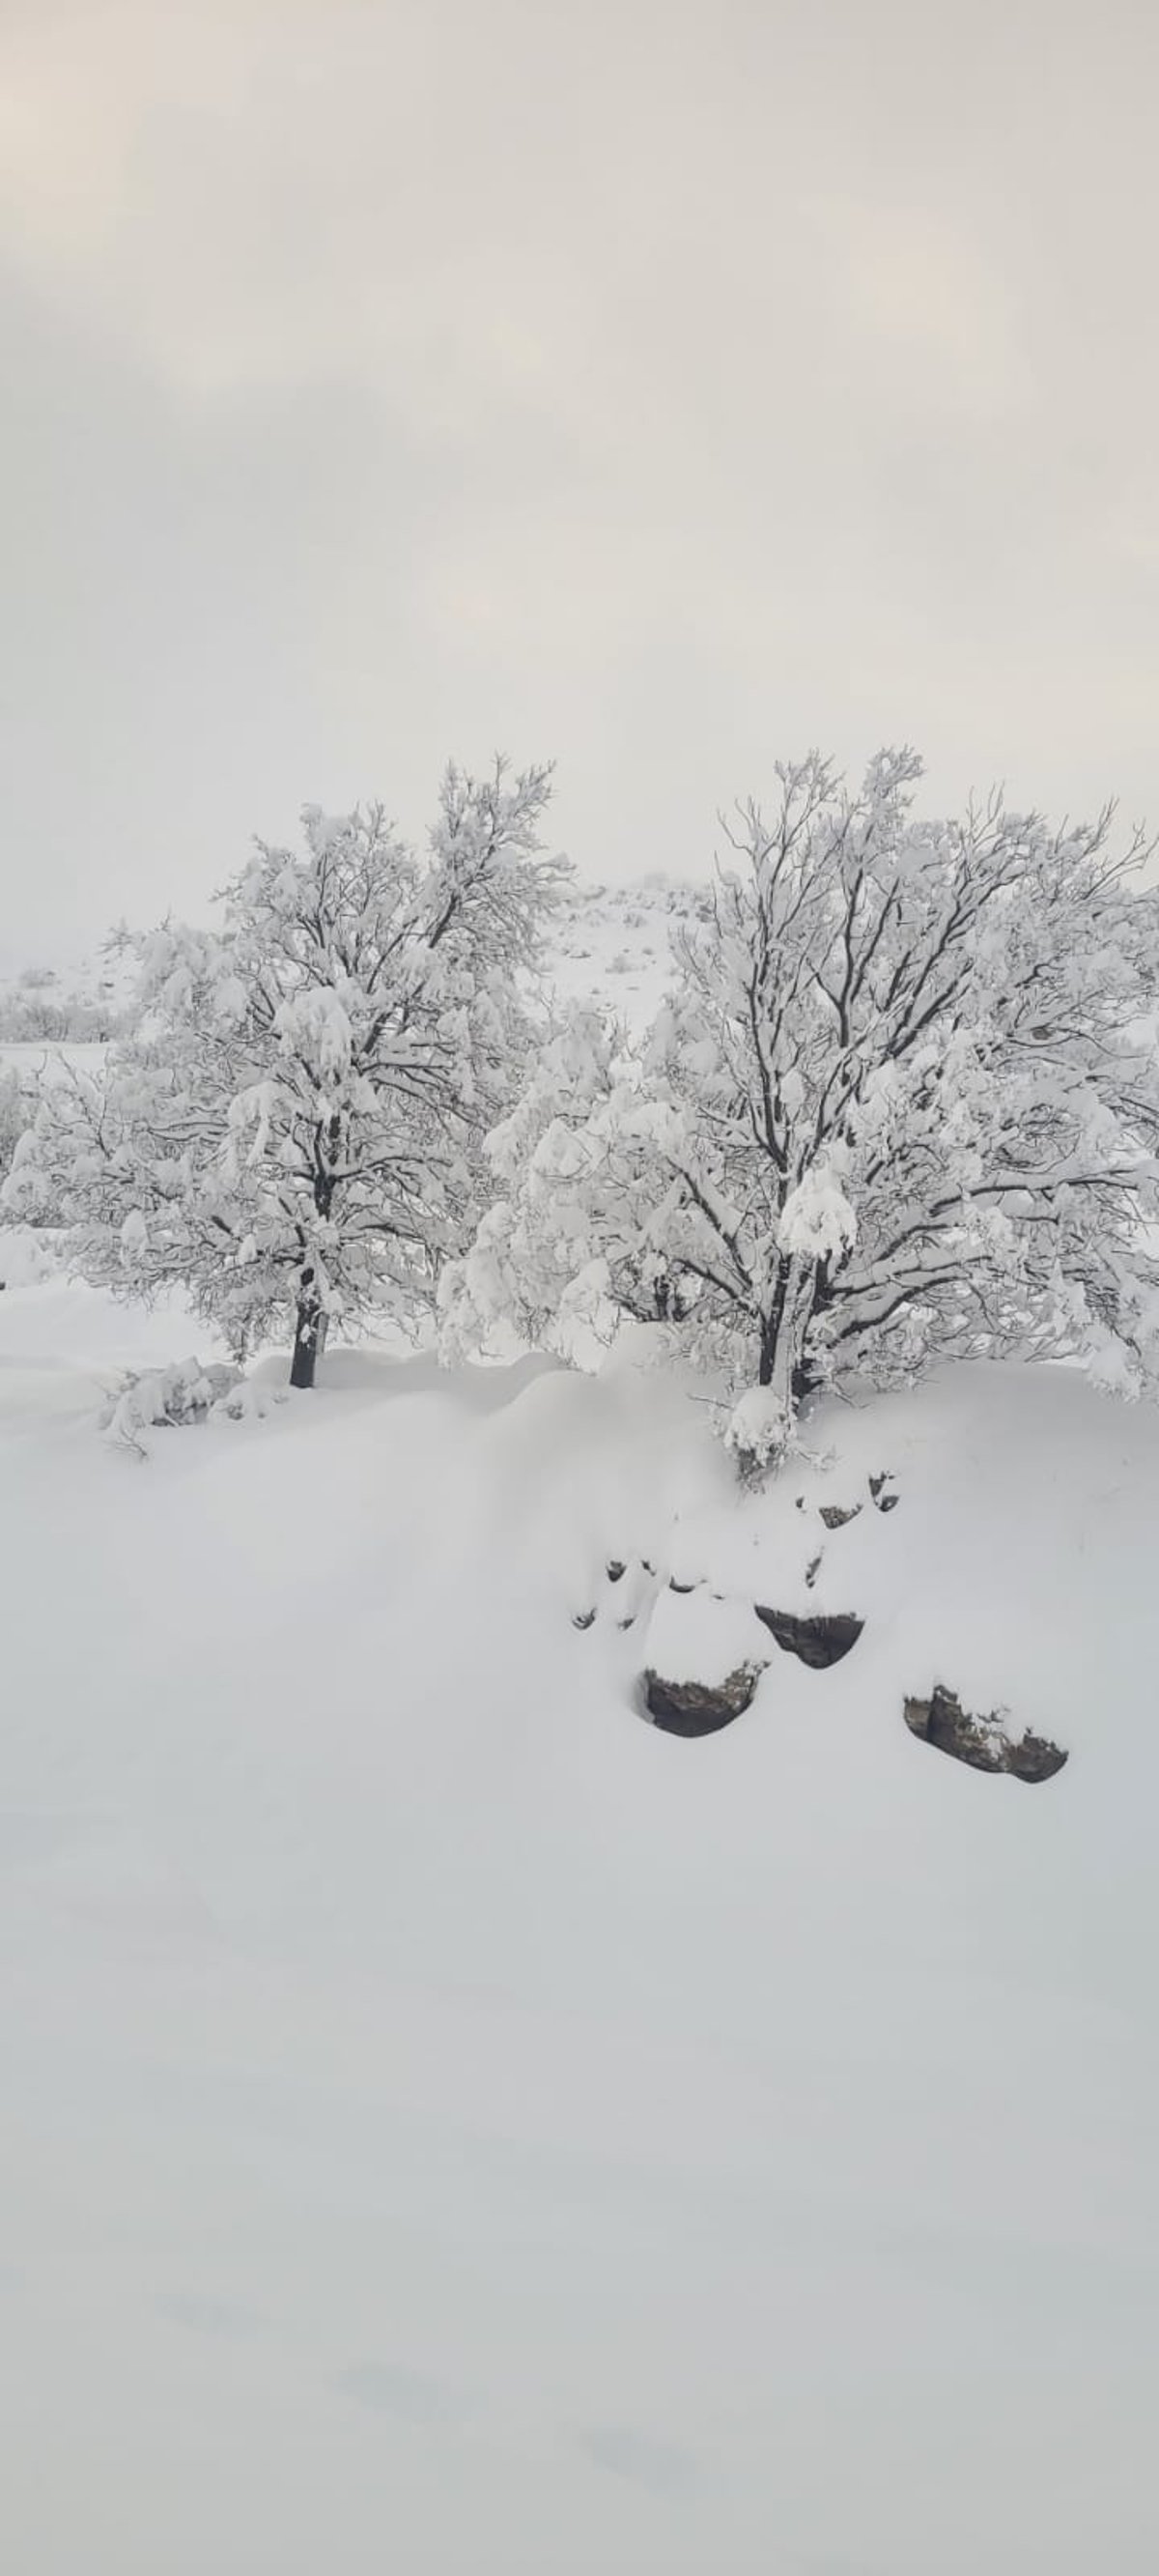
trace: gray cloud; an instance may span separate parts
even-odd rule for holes
[[[775,757],[818,738],[854,762],[882,738],[919,741],[938,803],[999,774],[1018,797],[1076,809],[1118,787],[1129,811],[1159,810],[1152,743],[1158,657],[1159,497],[1149,439],[1159,371],[1149,272],[1159,198],[1148,124],[1159,73],[1159,22],[1148,0],[972,0],[584,0],[253,0],[12,5],[0,20],[0,316],[12,395],[5,407],[5,946],[204,899],[254,830],[289,830],[298,802],[380,792],[418,830],[445,753],[559,755],[561,836],[592,873],[704,864],[719,803],[761,785]]]

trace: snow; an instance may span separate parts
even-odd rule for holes
[[[664,1678],[680,1680],[692,1676],[706,1684],[718,1684],[744,1666],[760,1667],[772,1661],[773,1650],[768,1633],[757,1620],[751,1601],[742,1598],[715,1598],[706,1584],[700,1584],[691,1595],[671,1591],[670,1585],[659,1591],[646,1632],[647,1662]]]
[[[577,879],[562,901],[551,929],[551,984],[561,999],[598,1005],[638,1033],[649,1025],[666,997],[672,975],[672,932],[693,919],[706,900],[705,887],[653,874],[631,883],[605,886]]]
[[[786,1251],[837,1258],[857,1241],[857,1221],[855,1212],[831,1171],[817,1167],[787,1194],[781,1214],[779,1233],[781,1245]]]
[[[317,1390],[250,1421],[150,1432],[144,1462],[100,1437],[94,1421],[119,1369],[183,1356],[197,1335],[179,1306],[143,1314],[54,1277],[0,1296],[0,1503],[5,1591],[0,1884],[6,2114],[0,2132],[0,2307],[6,2548],[27,2576],[319,2576],[478,2576],[1091,2576],[1144,2576],[1159,2540],[1149,2461],[1157,2258],[1154,1820],[1159,1425],[1059,1370],[975,1369],[817,1421],[767,1497],[742,1496],[696,1391],[629,1352],[592,1379],[534,1360],[481,1372],[335,1350]],[[719,1735],[685,1743],[639,1721],[638,1674],[710,1610],[664,1586],[700,1578],[769,1659],[751,1711]],[[907,1734],[900,1701],[938,1681],[1067,1745],[1067,1769],[1040,1789],[970,1772]],[[756,1599],[793,1612],[857,1611],[866,1633],[842,1664],[810,1672],[751,1621]]]
[[[108,1054],[107,1044],[99,1041],[57,1041],[13,1042],[0,1043],[0,1065],[6,1065],[30,1083],[57,1082],[68,1079],[71,1072],[98,1073]]]

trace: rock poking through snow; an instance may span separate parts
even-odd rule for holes
[[[671,1681],[650,1669],[643,1675],[643,1692],[648,1715],[659,1729],[687,1738],[701,1737],[722,1730],[749,1708],[765,1666],[747,1662],[716,1683]]]
[[[730,1723],[749,1707],[762,1672],[767,1668],[766,1641],[749,1603],[739,1597],[717,1598],[703,1585],[690,1596],[674,1595],[666,1586],[657,1599],[648,1625],[647,1660],[642,1679],[643,1710],[661,1729],[690,1737],[712,1734]]]
[[[905,1722],[913,1734],[966,1765],[990,1773],[1004,1773],[1034,1785],[1053,1777],[1068,1760],[1067,1750],[1028,1730],[1018,1737],[1012,1733],[1010,1713],[1002,1708],[982,1716],[964,1710],[956,1694],[938,1683],[929,1698],[907,1697],[904,1704]]]
[[[828,1668],[849,1653],[862,1634],[864,1622],[854,1614],[818,1614],[800,1617],[756,1603],[755,1615],[770,1632],[781,1649],[795,1655],[812,1669]]]

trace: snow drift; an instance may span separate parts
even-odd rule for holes
[[[437,2576],[705,2576],[1143,2575],[1159,2538],[1146,2470],[1154,2402],[1156,2050],[1153,1995],[1159,1442],[1150,1412],[1113,1406],[1067,1372],[976,1369],[811,1426],[815,1454],[761,1498],[740,1496],[691,1389],[625,1361],[588,1380],[541,1363],[450,1376],[368,1352],[328,1357],[326,1385],[255,1420],[154,1431],[145,1463],[95,1433],[117,1367],[181,1353],[189,1323],[134,1317],[57,1281],[0,1300],[5,1705],[0,1837],[5,2047],[0,2333],[7,2363],[3,2479],[12,2564],[44,2576],[115,2565],[117,2576],[376,2576],[386,2562]],[[907,1729],[903,1702],[940,1685],[1066,1745],[1067,1768],[1035,1789],[950,1762]],[[748,1712],[699,1742],[642,1722],[639,1676],[662,1655],[710,1653],[742,1626],[766,1666]],[[754,1617],[757,1602],[788,1615],[857,1614],[864,1630],[839,1663],[811,1669]]]

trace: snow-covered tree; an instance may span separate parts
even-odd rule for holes
[[[507,1124],[499,1139],[504,1237],[535,1268],[551,1296],[599,1263],[609,1295],[645,1261],[686,1310],[692,1346],[730,1377],[737,1401],[729,1436],[742,1455],[764,1462],[783,1450],[801,1400],[831,1378],[907,1379],[938,1357],[1081,1355],[1124,1390],[1141,1388],[1159,1369],[1159,1076],[1156,1057],[1157,897],[1136,881],[1144,843],[1113,852],[1113,814],[1057,831],[992,799],[955,822],[922,822],[912,810],[920,762],[909,752],[880,754],[855,793],[817,756],[780,770],[775,813],[743,807],[706,921],[676,930],[674,990],[630,1068],[566,1117],[570,1259],[559,1241],[543,1186],[555,1148]],[[619,1199],[606,1188],[611,1164],[628,1182]]]
[[[465,1256],[448,1264],[440,1284],[443,1352],[449,1357],[502,1347],[507,1334],[575,1356],[591,1338],[608,1341],[625,1314],[641,1321],[677,1320],[685,1310],[667,1257],[659,1245],[654,1173],[632,1130],[637,1107],[625,1030],[590,1005],[578,1005],[556,1015],[513,1108],[486,1140],[485,1150],[496,1193]]]
[[[427,856],[420,863],[378,806],[333,819],[307,807],[300,852],[257,843],[252,860],[225,891],[220,931],[167,925],[142,944],[141,1018],[131,1041],[112,1050],[100,1074],[77,1070],[49,1086],[4,1189],[15,1213],[52,1213],[71,1230],[74,1261],[85,1275],[141,1295],[179,1282],[239,1355],[276,1329],[293,1329],[292,1384],[310,1386],[327,1319],[376,1312],[407,1321],[433,1300],[440,1263],[464,1242],[480,1210],[480,1138],[506,1110],[531,1037],[524,993],[559,866],[543,858],[539,831],[549,794],[549,771],[536,768],[512,779],[501,762],[481,781],[448,769]]]

